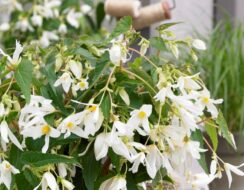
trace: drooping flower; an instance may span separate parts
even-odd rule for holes
[[[201,40],[198,39],[194,39],[196,40],[193,40],[192,45],[193,47],[199,50],[206,50],[207,48],[205,42]]]
[[[83,123],[84,127],[84,135],[88,138],[89,134],[90,135],[94,136],[95,134],[100,128],[104,119],[103,113],[98,105],[92,104],[93,105],[89,105],[89,107],[84,110],[84,118]]]
[[[22,150],[22,147],[18,140],[9,128],[7,122],[4,120],[3,120],[0,125],[1,139],[1,144],[4,151],[8,150],[7,149],[7,148],[6,144],[9,143],[9,139],[12,140],[10,141],[21,150]]]
[[[73,184],[69,181],[63,178],[62,177],[60,181],[63,187],[68,190],[73,190],[75,188],[74,184]]]
[[[67,17],[67,19],[66,17],[68,23],[72,26],[76,28],[79,28],[80,24],[79,18],[80,19],[83,15],[83,14],[79,12],[75,12],[75,11],[76,10],[72,9],[68,12]]]
[[[57,183],[56,179],[51,172],[45,172],[42,178],[41,182],[38,186],[34,188],[34,190],[38,190],[38,189],[41,185],[42,189],[43,190],[48,190],[49,187],[50,189],[51,190],[59,190],[59,187]]]
[[[26,32],[28,31],[33,32],[34,30],[27,18],[24,18],[16,22],[15,28],[18,30],[20,30],[22,32]]]
[[[72,60],[71,60],[68,62],[69,68],[76,78],[76,79],[80,79],[82,75],[82,64],[76,61]]]
[[[55,88],[56,87],[60,85],[62,85],[63,88],[66,93],[68,93],[72,83],[73,83],[73,79],[71,77],[69,72],[64,72],[56,81],[54,84]]]
[[[114,127],[111,132],[107,133],[104,132],[99,134],[96,138],[94,146],[96,160],[99,160],[103,158],[107,155],[109,147],[111,147],[114,152],[119,155],[124,157],[128,160],[131,160],[130,154],[128,148],[120,138],[116,132]]]
[[[240,166],[235,166],[228,163],[224,163],[224,169],[225,169],[229,184],[229,188],[231,187],[232,181],[232,177],[231,172],[235,173],[235,174],[240,176],[244,176],[244,172],[239,169],[239,168],[244,166],[244,164],[238,165]]]
[[[139,110],[135,110],[130,113],[131,117],[128,121],[128,126],[133,127],[136,131],[137,129],[138,133],[144,136],[148,135],[150,132],[150,128],[148,119],[152,112],[152,105],[145,105],[147,104],[143,105],[142,106]],[[142,128],[142,129],[140,128],[141,126]]]
[[[21,59],[20,54],[22,53],[23,49],[22,45],[16,40],[16,45],[15,50],[12,57],[11,58],[8,54],[4,53],[4,52],[0,47],[0,54],[2,54],[2,55],[7,57],[8,60],[11,65],[18,65],[20,63]]]
[[[35,26],[41,27],[43,23],[43,19],[40,15],[36,14],[34,14],[31,18],[32,24]]]
[[[10,189],[10,187],[12,180],[12,174],[16,174],[20,173],[18,169],[17,169],[8,162],[8,161],[5,160],[0,163],[0,184],[2,184],[2,183],[6,186],[8,190]]]
[[[55,33],[52,31],[43,31],[42,35],[39,41],[40,45],[44,48],[49,46],[52,41],[56,41],[59,40],[59,36]]]
[[[103,182],[99,188],[99,190],[125,190],[127,189],[126,185],[126,181],[124,177],[120,176],[115,176]]]

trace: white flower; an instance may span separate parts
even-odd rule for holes
[[[177,87],[180,87],[178,88],[182,91],[181,92],[185,93],[184,89],[185,91],[185,89],[188,90],[197,90],[201,89],[201,87],[193,78],[199,75],[200,74],[198,74],[191,76],[179,77],[177,81]]]
[[[124,177],[120,176],[117,176],[113,177],[103,182],[100,187],[99,190],[127,190],[126,185],[126,181]]]
[[[7,113],[7,111],[6,111],[3,103],[1,101],[0,106],[0,118],[6,115]]]
[[[171,89],[171,85],[167,85],[169,86],[160,89],[160,90],[154,97],[156,101],[160,101],[163,105],[165,103],[166,97],[170,97],[173,93]]]
[[[48,172],[45,172],[43,176],[41,182],[38,186],[33,189],[36,190],[41,186],[42,188],[42,190],[48,190],[48,186],[50,189],[51,190],[59,190],[59,187],[55,178],[52,173]]]
[[[215,105],[216,104],[221,104],[223,101],[223,99],[219,99],[215,100],[210,98],[210,93],[206,88],[201,91],[200,90],[200,95],[199,99],[200,99],[198,103],[199,103],[199,105],[203,106],[204,109],[206,107],[208,112],[210,112],[213,118],[217,118],[218,116],[218,111]]]
[[[86,109],[84,111],[84,118],[83,122],[84,128],[84,136],[88,138],[89,134],[90,135],[94,136],[95,134],[100,128],[102,124],[104,117],[99,107],[100,106],[93,104],[95,105],[91,105]]]
[[[80,79],[82,75],[82,64],[73,60],[71,60],[68,62],[69,68],[76,78],[76,79]]]
[[[60,175],[63,179],[64,178],[67,176],[67,168],[68,166],[67,165],[63,163],[61,163],[57,164],[57,165],[59,177]]]
[[[32,32],[35,30],[33,28],[29,22],[27,18],[22,18],[24,19],[20,20],[17,22],[16,23],[15,27],[16,29],[21,31],[22,32],[27,32],[28,31]]]
[[[56,87],[60,85],[62,85],[63,88],[66,93],[68,93],[72,83],[73,83],[73,79],[71,78],[70,73],[66,72],[64,72],[56,81],[54,84],[55,88]]]
[[[118,155],[125,157],[126,159],[130,161],[131,159],[130,154],[128,149],[124,143],[118,136],[115,131],[115,128],[113,128],[112,132],[106,133],[100,133],[96,138],[94,146],[96,160],[99,160],[103,158],[107,155],[109,147],[111,147],[114,152]]]
[[[208,187],[209,184],[217,177],[216,173],[217,169],[217,162],[214,160],[212,160],[210,167],[210,173],[209,175],[205,173],[198,173],[194,175],[193,176],[193,180],[191,182],[192,187],[195,189],[199,189],[207,187]],[[205,188],[207,189],[209,188]]]
[[[59,40],[59,36],[57,35],[53,32],[48,31],[44,31],[42,35],[40,40],[39,41],[40,45],[44,48],[49,46],[51,42],[51,41],[55,41]]]
[[[188,139],[188,137],[185,137],[184,143],[184,147],[181,148],[182,151],[186,151],[188,154],[189,152],[192,157],[193,158],[197,159],[197,160],[201,158],[201,157],[200,153],[202,152],[206,152],[207,150],[200,148],[200,142],[196,141],[191,141],[193,140]]]
[[[3,120],[0,125],[1,139],[1,144],[4,151],[8,150],[7,149],[7,148],[6,144],[9,143],[9,139],[12,140],[10,141],[21,150],[22,150],[22,147],[19,142],[18,139],[17,139],[9,128],[7,122],[4,120]]]
[[[81,6],[81,11],[83,14],[87,14],[91,12],[92,11],[92,7],[86,4],[85,4]]]
[[[244,166],[244,164],[238,165],[240,166],[235,166],[228,163],[224,163],[224,169],[225,169],[229,184],[229,188],[231,187],[232,179],[232,177],[231,172],[235,173],[235,174],[240,176],[244,176],[244,172],[239,169],[239,168]]]
[[[145,160],[146,169],[149,176],[153,179],[155,178],[157,171],[161,168],[163,163],[162,160],[162,155],[156,145],[148,145],[146,151],[147,154]]]
[[[76,91],[81,90],[79,91],[83,91],[89,88],[89,83],[87,82],[88,78],[83,79],[85,78],[81,78],[78,82],[74,87],[75,92]]]
[[[8,188],[6,189],[10,189],[10,187],[12,179],[12,174],[16,174],[20,173],[18,169],[17,169],[8,162],[9,161],[4,160],[0,165],[0,184],[4,183],[3,184]]]
[[[75,187],[71,182],[65,179],[61,178],[61,182],[62,186],[68,190],[73,190]]]
[[[152,111],[152,105],[143,105],[139,110],[135,110],[130,113],[131,117],[128,121],[128,126],[131,127],[132,127],[138,131],[140,135],[146,136],[147,135],[150,133],[150,128],[148,118],[151,115]],[[143,129],[139,128],[142,126]]]
[[[47,152],[49,145],[50,137],[54,138],[58,138],[60,136],[60,132],[56,129],[47,124],[43,118],[42,125],[37,126],[25,128],[21,133],[24,137],[24,138],[28,137],[32,137],[34,140],[43,136],[45,136],[45,143],[43,147],[42,148],[42,152],[45,153]]]
[[[207,48],[205,42],[201,41],[203,40],[196,39],[194,41],[193,39],[192,45],[193,47],[199,50],[206,50]]]
[[[43,125],[44,116],[49,114],[55,111],[55,109],[52,105],[52,100],[47,99],[41,96],[37,96],[31,95],[30,103],[25,105],[21,110],[20,113],[19,120],[18,124],[21,131],[26,128],[31,127]]]
[[[3,23],[1,24],[0,25],[0,31],[3,31],[4,32],[9,30],[10,28],[10,27],[9,23]]]
[[[64,138],[66,138],[70,136],[71,134],[72,133],[80,137],[84,137],[84,132],[81,127],[81,125],[84,119],[85,114],[84,112],[80,112],[69,116],[62,121],[58,127],[58,129],[62,132],[60,133],[65,133]]]
[[[125,63],[127,60],[125,48],[121,45],[123,44],[120,44],[114,43],[110,49],[109,50],[110,60],[114,65],[118,66],[122,63]]]
[[[23,49],[22,45],[16,40],[16,45],[15,50],[12,57],[11,58],[8,54],[4,53],[4,52],[0,47],[0,54],[2,54],[2,55],[7,57],[8,60],[11,65],[18,65],[20,63],[21,59],[20,54],[22,53]]]
[[[68,23],[72,26],[76,28],[79,28],[80,24],[79,20],[83,14],[78,12],[74,12],[76,11],[73,9],[72,9],[68,12],[67,17],[67,19],[66,17]]]
[[[41,27],[43,23],[43,19],[40,15],[34,14],[31,18],[32,24],[35,26]]]
[[[66,34],[67,32],[67,26],[63,23],[61,24],[60,25],[58,29],[58,32],[62,34]]]

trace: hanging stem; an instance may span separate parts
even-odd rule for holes
[[[152,62],[149,58],[142,54],[137,50],[133,48],[129,48],[131,47],[127,48],[132,51],[137,53],[138,54],[151,64],[151,65],[157,69],[159,67],[157,65]]]
[[[153,87],[149,84],[142,78],[134,73],[124,68],[122,68],[122,71],[126,72],[126,73],[131,75],[139,79],[140,80],[147,86],[156,94],[157,93]]]

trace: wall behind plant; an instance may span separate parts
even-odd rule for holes
[[[213,0],[195,1],[197,0],[176,0],[176,7],[177,8],[172,11],[172,18],[169,22],[178,22],[182,20],[183,24],[176,26],[174,29],[176,33],[179,37],[183,37],[188,36],[192,34],[197,30],[198,31],[202,34],[204,35],[208,34],[211,30],[213,25]],[[150,0],[153,2],[158,2],[158,0]]]

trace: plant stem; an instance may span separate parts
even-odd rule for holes
[[[133,48],[129,48],[131,47],[127,48],[132,51],[137,53],[138,54],[151,64],[151,65],[157,69],[159,67],[157,65],[152,62],[149,58],[142,54],[137,50]]]

